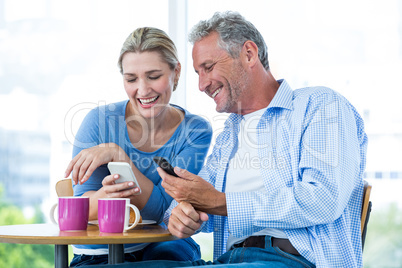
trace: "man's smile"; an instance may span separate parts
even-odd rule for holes
[[[215,98],[216,95],[220,93],[223,87],[219,87],[219,88],[215,90],[212,94],[208,94],[213,98]]]

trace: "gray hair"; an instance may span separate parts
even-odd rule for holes
[[[245,42],[249,40],[253,41],[258,46],[258,55],[261,62],[265,69],[269,71],[268,53],[266,44],[261,34],[252,23],[248,21],[237,12],[227,11],[225,12],[217,12],[208,20],[201,21],[193,27],[189,35],[189,41],[193,44],[214,32],[218,33],[220,37],[219,46],[224,49],[234,58],[238,58],[241,50]]]
[[[142,27],[144,28],[139,28],[132,32],[126,39],[122,47],[118,61],[118,66],[120,70],[121,74],[123,74],[122,61],[124,54],[128,52],[140,53],[145,52],[158,52],[161,56],[162,60],[166,62],[173,71],[179,62],[178,57],[177,50],[175,45],[168,35],[163,31],[159,29],[151,27]]]

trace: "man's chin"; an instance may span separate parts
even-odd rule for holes
[[[217,112],[220,113],[230,113],[229,109],[228,109],[225,107],[222,108],[222,107],[217,106],[216,109]]]
[[[216,102],[216,111],[220,113],[232,113],[236,111],[237,110],[233,108],[237,105],[230,105],[230,103],[226,102],[227,103]]]

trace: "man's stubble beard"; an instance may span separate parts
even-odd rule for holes
[[[235,61],[233,69],[232,74],[230,81],[229,79],[227,84],[228,94],[228,98],[223,108],[216,110],[221,113],[227,112],[228,113],[236,113],[241,110],[241,101],[239,101],[241,96],[246,90],[246,85],[248,85],[249,77],[244,69],[241,65],[239,61]]]

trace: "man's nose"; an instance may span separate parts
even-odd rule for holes
[[[202,92],[206,91],[210,85],[211,84],[210,80],[208,76],[205,72],[200,72],[199,75],[199,90]]]

